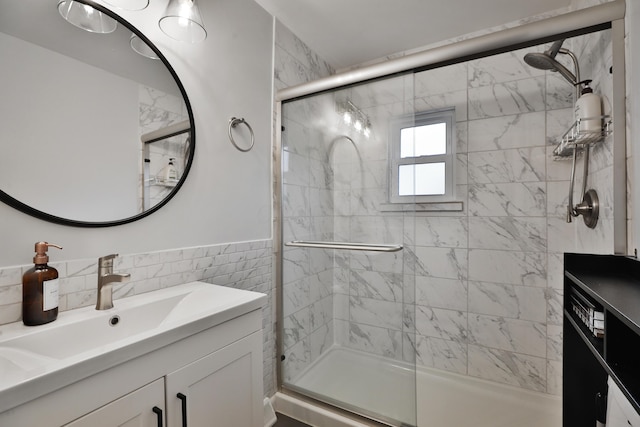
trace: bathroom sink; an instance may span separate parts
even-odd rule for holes
[[[15,391],[28,386],[31,394],[36,388],[39,394],[59,388],[78,380],[78,371],[85,377],[177,341],[226,321],[262,307],[266,298],[264,294],[197,282],[187,284],[121,299],[114,301],[114,309],[97,311],[93,306],[59,313],[58,320],[48,324],[34,327],[24,326],[21,322],[0,326],[0,411],[8,409],[8,401],[20,394]]]
[[[72,356],[126,339],[141,333],[157,328],[186,295],[183,294],[146,302],[144,298],[139,298],[136,304],[125,308],[115,307],[111,310],[97,311],[86,310],[82,313],[71,313],[71,317],[61,313],[59,320],[44,327],[35,328],[24,335],[0,342],[0,357],[2,348],[17,349],[55,359],[60,359]]]
[[[222,308],[230,308],[240,304],[247,295],[235,289],[206,284],[199,284],[195,286],[180,286],[124,299],[118,301],[113,309],[98,311],[90,307],[61,313],[58,320],[45,326],[19,328],[26,332],[11,338],[0,338],[0,358],[2,348],[21,350],[51,359],[60,359],[76,356],[90,350],[99,349],[148,332],[159,332],[198,317],[199,315],[217,311]]]

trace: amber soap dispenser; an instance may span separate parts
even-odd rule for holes
[[[35,244],[35,250],[36,254],[33,260],[35,264],[32,268],[25,272],[23,276],[23,300],[22,311],[23,323],[28,326],[33,326],[45,324],[56,320],[58,313],[58,294],[59,286],[58,271],[54,268],[47,265],[49,258],[47,254],[48,247],[53,247],[63,249],[60,246],[46,242],[39,242]]]

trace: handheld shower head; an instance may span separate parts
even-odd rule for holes
[[[558,61],[551,57],[546,53],[529,53],[525,55],[524,59],[527,64],[537,69],[554,71],[558,72],[570,83],[575,86],[578,82],[578,80],[574,74]]]
[[[555,70],[556,68],[557,61],[546,53],[533,53],[529,52],[524,57],[524,61],[529,65],[537,69],[544,70]]]
[[[550,48],[543,53],[527,53],[524,58],[525,62],[531,66],[538,69],[555,71],[557,69],[556,65],[558,63],[555,58],[560,50],[564,40],[564,38],[553,43]]]
[[[554,42],[548,50],[543,53],[527,53],[524,57],[524,61],[529,65],[537,69],[554,71],[558,72],[575,87],[579,82],[579,71],[577,59],[571,51],[561,48],[564,39]],[[576,71],[577,77],[563,65],[554,58],[559,53],[568,54],[573,60]]]

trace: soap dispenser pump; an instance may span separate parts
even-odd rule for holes
[[[23,298],[22,311],[23,323],[28,326],[33,326],[45,324],[56,320],[58,313],[58,296],[59,286],[58,271],[54,268],[47,265],[49,258],[47,254],[48,247],[63,248],[60,246],[43,241],[35,243],[35,250],[36,254],[33,259],[35,266],[24,273],[22,282],[23,284]]]
[[[581,91],[581,95],[576,102],[575,107],[575,117],[579,124],[579,131],[596,134],[602,132],[602,117],[601,98],[593,92],[593,90],[590,86],[591,80],[586,80],[579,83],[584,85]]]

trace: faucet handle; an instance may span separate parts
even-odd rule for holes
[[[119,255],[117,254],[111,254],[98,258],[99,268],[106,267],[112,267],[113,265],[113,260]]]

